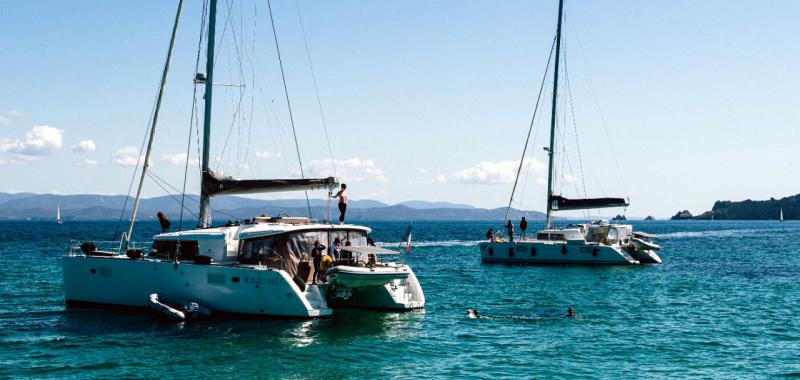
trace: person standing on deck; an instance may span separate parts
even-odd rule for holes
[[[339,223],[340,225],[344,224],[346,210],[347,204],[347,196],[346,191],[347,187],[346,184],[341,184],[341,189],[334,195],[330,198],[339,198],[338,207],[340,212]]]
[[[507,231],[509,237],[509,241],[512,242],[514,241],[514,225],[511,220],[508,220],[506,225]]]
[[[318,240],[314,242],[314,247],[311,252],[311,255],[313,259],[314,268],[315,270],[313,284],[315,284],[318,280],[323,282],[325,281],[324,274],[321,270],[321,264],[323,253],[326,247],[323,244],[322,246]]]
[[[528,224],[526,218],[523,216],[521,219],[519,226],[521,231],[521,236],[522,236],[521,240],[525,240],[525,235]]]

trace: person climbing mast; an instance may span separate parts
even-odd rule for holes
[[[340,212],[339,223],[340,225],[344,224],[346,210],[347,204],[347,196],[346,192],[347,186],[346,184],[341,184],[340,190],[334,195],[330,198],[339,198],[338,207]]]

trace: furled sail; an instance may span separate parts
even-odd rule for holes
[[[235,178],[214,173],[209,171],[203,173],[202,182],[202,190],[209,196],[213,196],[227,194],[238,194],[308,190],[332,189],[338,185],[337,180],[333,177],[317,179],[263,179],[241,180]]]
[[[551,196],[550,201],[552,210],[571,210],[588,209],[614,207],[627,207],[629,204],[624,198],[598,198],[576,199],[568,199],[561,196]]]

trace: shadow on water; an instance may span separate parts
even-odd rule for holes
[[[194,337],[206,339],[214,335],[247,334],[253,336],[283,337],[283,344],[304,345],[319,340],[335,342],[367,337],[410,337],[417,330],[424,316],[424,310],[401,312],[348,309],[338,309],[332,317],[313,319],[263,318],[238,315],[218,315],[191,322],[177,322],[168,320],[146,309],[117,309],[87,307],[67,308],[60,312],[48,313],[55,318],[52,330],[58,334],[102,337],[110,334],[135,335],[148,332],[178,336],[188,340]]]

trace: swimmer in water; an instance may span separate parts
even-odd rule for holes
[[[568,313],[564,315],[567,317],[569,317],[571,318],[576,316],[572,307],[569,307],[567,312]]]
[[[480,317],[480,315],[478,311],[473,309],[468,309],[466,313],[467,317],[475,319]]]

